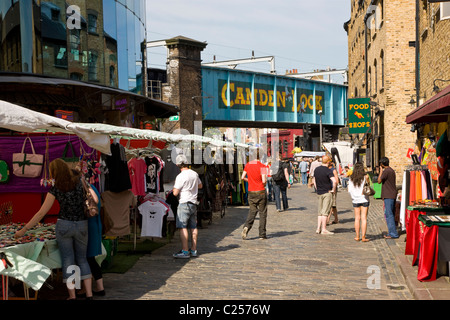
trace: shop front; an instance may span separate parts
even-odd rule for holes
[[[405,254],[412,256],[412,265],[418,264],[418,274],[417,279],[421,281],[432,281],[442,274],[448,275],[448,270],[450,258],[448,253],[450,226],[450,192],[449,187],[450,179],[450,142],[448,132],[448,125],[450,121],[450,85],[406,116],[406,123],[411,124],[413,129],[418,131],[418,140],[416,146],[405,151],[412,162],[405,167],[403,179],[401,206],[401,219],[403,228],[407,234]]]

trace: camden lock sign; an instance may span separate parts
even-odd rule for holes
[[[256,111],[273,111],[276,103],[277,112],[294,112],[313,113],[315,101],[316,112],[321,110],[324,114],[325,110],[322,106],[324,98],[324,91],[315,90],[315,99],[313,90],[297,88],[297,93],[294,88],[283,86],[278,86],[275,94],[273,85],[255,83],[252,94],[252,84],[248,82],[241,82],[237,81],[228,83],[226,80],[219,80],[220,99],[219,100],[219,109],[225,109],[229,108],[233,109],[246,110],[250,110],[253,102]]]
[[[357,98],[353,99],[348,99],[348,122],[349,134],[353,134],[364,133],[368,132],[371,125],[371,113],[370,98]]]

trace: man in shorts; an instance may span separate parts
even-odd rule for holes
[[[188,161],[184,155],[178,155],[176,159],[176,164],[180,169],[180,173],[176,178],[173,190],[174,196],[179,196],[179,204],[177,209],[176,222],[176,226],[180,231],[180,236],[182,248],[179,252],[174,254],[174,258],[184,258],[197,257],[197,239],[198,235],[197,220],[197,199],[198,189],[203,187],[201,181],[197,173],[189,168]],[[191,249],[188,245],[189,234],[188,229],[191,233]]]
[[[333,195],[336,192],[337,182],[332,170],[328,169],[328,164],[331,159],[327,156],[322,156],[322,165],[314,169],[314,183],[317,193],[319,197],[318,206],[318,226],[316,232],[318,234],[325,234],[323,235],[335,234],[327,230],[326,228],[328,216],[332,207]]]

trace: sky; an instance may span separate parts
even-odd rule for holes
[[[347,35],[342,25],[350,18],[350,0],[281,0],[277,1],[259,0],[163,0],[147,0],[147,41],[165,40],[179,35],[208,43],[202,54],[203,63],[212,62],[215,55],[216,61],[251,58],[253,50],[255,57],[275,56],[276,73],[280,75],[285,74],[287,70],[297,69],[300,73],[329,68],[340,69],[347,69],[348,62]],[[162,47],[148,49],[149,67],[164,69],[167,56],[167,49]],[[252,70],[256,72],[270,72],[270,62],[260,62],[251,64],[239,65],[238,69]],[[337,76],[332,82],[342,82],[342,76]]]

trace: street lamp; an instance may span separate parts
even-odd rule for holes
[[[318,113],[320,117],[320,121],[319,126],[320,124],[319,132],[320,130],[320,142],[319,149],[320,147],[319,151],[323,150],[322,149],[322,139],[323,141],[322,133],[323,135],[322,130],[322,110],[318,110]]]
[[[433,92],[438,93],[440,89],[436,84],[436,81],[449,82],[450,82],[450,80],[436,79],[433,82]]]

